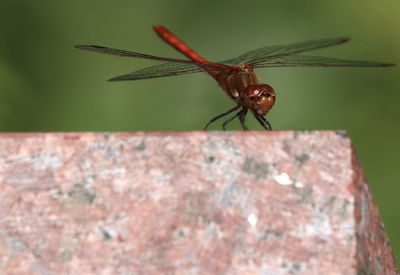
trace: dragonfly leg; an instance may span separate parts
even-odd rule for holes
[[[261,116],[257,116],[257,114],[255,117],[265,130],[272,130],[272,129],[271,125],[267,119]]]
[[[224,122],[222,126],[223,130],[226,131],[226,126],[237,117],[239,117],[241,114],[243,110],[242,110],[238,112],[233,116],[227,120],[225,121]]]
[[[261,116],[261,118],[265,123],[266,124],[267,124],[270,131],[272,131],[272,127],[268,120],[264,117]]]
[[[225,112],[212,118],[203,129],[204,130],[206,130],[210,124],[223,117],[238,109],[239,108],[241,107],[239,105],[232,108]]]
[[[243,108],[241,111],[239,116],[239,120],[243,129],[243,130],[247,131],[249,130],[245,123],[246,115],[248,110],[247,108]]]

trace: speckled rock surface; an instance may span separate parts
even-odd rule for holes
[[[0,134],[0,274],[274,274],[397,274],[394,260],[378,213],[348,138],[341,132],[184,132],[180,133],[120,133],[116,134],[86,133]]]

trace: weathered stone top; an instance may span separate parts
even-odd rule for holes
[[[353,151],[350,140],[343,132],[326,131],[322,132],[246,132],[116,133],[56,133],[0,134],[0,269],[5,274],[265,274],[397,274],[396,267],[378,212]]]

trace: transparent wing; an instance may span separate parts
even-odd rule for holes
[[[186,64],[170,63],[166,63],[145,68],[123,75],[119,76],[109,79],[109,81],[118,81],[137,80],[154,78],[179,75],[192,73],[199,72],[204,72],[205,70],[204,68],[194,64]]]
[[[144,54],[135,52],[101,46],[91,45],[77,45],[76,48],[84,50],[117,56],[126,57],[132,57],[148,59],[160,61],[169,63],[154,66],[138,70],[134,72],[112,78],[108,81],[115,81],[134,80],[145,79],[169,76],[179,75],[198,72],[201,72],[209,70],[222,70],[230,67],[222,64],[213,64],[215,63],[205,64],[190,60],[186,60],[162,57]]]
[[[269,60],[275,57],[296,54],[304,52],[332,46],[341,44],[350,40],[347,38],[336,38],[334,39],[324,39],[308,41],[295,43],[284,45],[268,46],[251,51],[248,52],[236,58],[229,59],[218,63],[239,65],[241,64],[246,65],[250,65]]]
[[[255,68],[270,67],[381,67],[392,66],[395,64],[382,63],[366,61],[362,61],[350,60],[334,58],[314,56],[300,55],[290,55],[284,56],[276,57],[266,61],[258,62],[254,65]]]
[[[111,55],[125,57],[132,57],[148,59],[162,61],[172,62],[179,63],[191,64],[195,64],[198,62],[190,61],[192,60],[187,60],[171,58],[162,57],[150,55],[140,53],[129,51],[112,48],[102,46],[90,45],[76,45],[75,48],[90,51],[106,54]]]

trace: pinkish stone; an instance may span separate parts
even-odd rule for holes
[[[349,138],[340,132],[184,132],[180,133],[129,133],[107,134],[82,133],[0,134],[0,274],[282,274],[397,274],[396,265],[376,207],[361,169],[356,160]]]

